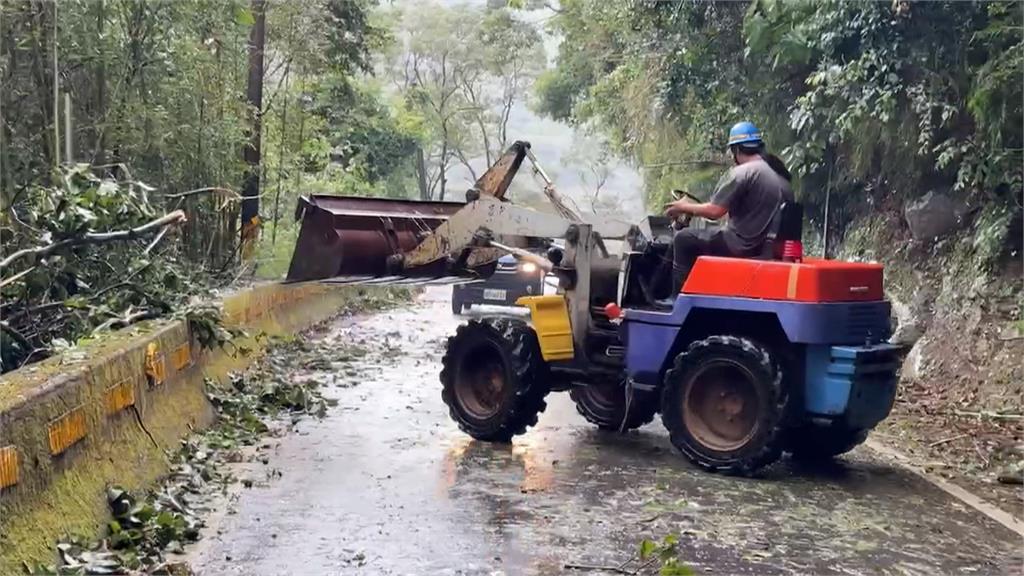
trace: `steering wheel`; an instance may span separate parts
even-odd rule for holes
[[[693,215],[691,214],[686,214],[679,218],[674,219],[672,225],[673,229],[678,230],[688,227],[692,221]],[[675,200],[679,200],[685,197],[700,204],[701,200],[689,192],[683,190],[673,189],[671,193]]]

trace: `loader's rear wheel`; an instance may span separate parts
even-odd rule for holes
[[[542,359],[535,332],[526,322],[512,319],[473,320],[459,327],[455,335],[449,339],[441,373],[442,399],[449,407],[450,415],[464,432],[477,439],[507,443],[515,435],[524,433],[527,428],[537,423],[538,414],[546,408],[544,398],[548,391],[547,380],[547,368]]]
[[[767,348],[748,339],[729,336],[712,336],[691,344],[687,350],[677,356],[673,369],[667,373],[662,398],[662,418],[674,446],[695,463],[709,470],[748,475],[777,460],[781,456],[782,418],[786,411],[787,395],[782,385],[782,374]]]
[[[823,461],[848,452],[866,440],[869,433],[869,429],[853,429],[842,426],[823,427],[807,424],[786,431],[785,451],[790,452],[794,459],[807,462]]]
[[[615,431],[636,429],[652,421],[658,410],[658,398],[655,394],[635,391],[629,400],[627,413],[627,391],[623,383],[611,380],[574,387],[570,389],[570,396],[575,403],[578,412],[588,421],[596,425],[603,430]]]

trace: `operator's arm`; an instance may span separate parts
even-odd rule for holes
[[[741,187],[742,175],[735,168],[726,173],[719,182],[709,202],[697,203],[683,198],[665,206],[665,214],[675,219],[682,215],[687,214],[713,220],[718,220],[727,214],[731,205],[738,196],[737,192]]]
[[[703,203],[695,203],[685,198],[666,205],[666,214],[672,218],[676,218],[684,214],[688,214],[712,220],[717,220],[724,216],[727,212],[726,208],[709,202]]]

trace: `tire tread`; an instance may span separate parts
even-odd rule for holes
[[[546,366],[540,355],[539,345],[534,330],[527,323],[517,319],[499,318],[472,319],[459,327],[455,335],[448,338],[440,376],[442,387],[442,399],[449,408],[449,414],[462,431],[477,439],[495,442],[509,442],[512,437],[523,433],[538,422],[538,415],[546,409],[545,397],[548,391]],[[455,369],[454,364],[458,348],[465,342],[474,341],[489,334],[500,337],[504,354],[511,362],[510,370],[515,376],[518,386],[510,406],[506,407],[505,414],[497,428],[484,430],[463,418],[458,407],[454,386]]]
[[[709,471],[748,476],[778,460],[782,453],[781,447],[787,411],[788,395],[783,384],[782,366],[773,361],[771,352],[768,348],[746,337],[727,335],[713,335],[694,342],[675,358],[673,368],[667,372],[662,393],[662,420],[669,433],[672,444],[696,464]],[[669,407],[676,389],[682,383],[676,383],[687,371],[697,366],[705,355],[722,349],[739,350],[750,357],[769,378],[768,383],[771,395],[775,400],[772,415],[771,427],[761,447],[754,453],[739,460],[725,462],[710,458],[689,446],[681,432],[684,426],[681,411]]]

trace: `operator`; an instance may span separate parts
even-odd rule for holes
[[[772,220],[783,202],[792,202],[794,198],[790,183],[791,176],[780,159],[765,153],[765,146],[760,132],[753,123],[745,121],[735,124],[730,130],[728,143],[735,165],[721,178],[708,202],[696,203],[684,197],[665,206],[665,214],[673,219],[690,215],[717,221],[728,214],[728,224],[714,230],[698,230],[684,228],[675,233],[673,241],[665,255],[666,265],[671,261],[672,279],[670,297],[680,290],[697,258],[702,255],[742,257],[753,257],[760,254]]]

